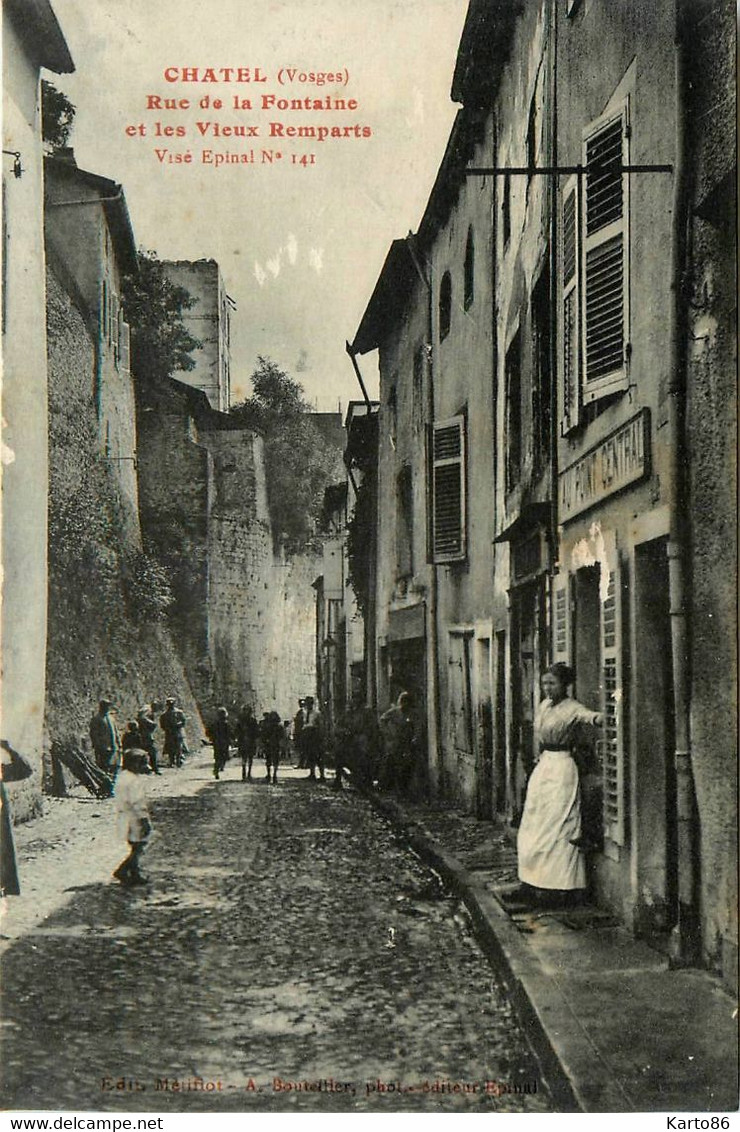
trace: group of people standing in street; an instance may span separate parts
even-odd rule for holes
[[[292,720],[283,721],[277,711],[265,711],[258,722],[251,704],[243,705],[233,725],[226,707],[219,708],[207,734],[213,746],[213,775],[218,780],[235,744],[241,761],[242,781],[251,781],[255,757],[265,759],[266,782],[278,783],[278,769],[294,750],[297,768],[307,769],[309,780],[326,781],[324,760],[334,761],[334,787],[341,788],[345,768],[349,768],[357,785],[395,792],[403,798],[425,793],[425,771],[421,754],[420,732],[412,693],[404,690],[377,722],[370,708],[356,707],[337,719],[329,743],[322,716],[311,696],[299,700],[299,709]],[[585,891],[586,881],[579,770],[574,755],[580,729],[603,726],[602,714],[589,710],[569,695],[575,675],[567,665],[554,664],[541,676],[543,698],[535,718],[535,766],[529,779],[517,836],[519,887],[509,898],[552,909],[580,901]],[[124,885],[144,883],[137,863],[152,830],[138,774],[159,772],[156,743],[158,703],[147,705],[119,736],[112,702],[102,699],[89,727],[97,765],[118,780],[116,796],[131,851],[113,875]],[[163,753],[171,766],[181,766],[185,751],[185,716],[171,697],[158,721],[164,736]]]
[[[123,765],[123,755],[128,750],[140,750],[146,752],[148,772],[160,775],[156,737],[158,727],[163,733],[162,752],[170,767],[181,767],[188,750],[185,734],[186,716],[176,705],[176,700],[171,697],[166,700],[164,712],[160,702],[154,701],[140,709],[135,719],[128,722],[123,734],[119,731],[117,720],[117,709],[110,699],[100,699],[97,711],[90,720],[89,733],[97,766],[112,778],[116,778]]]
[[[231,746],[236,745],[241,764],[242,781],[252,781],[252,771],[255,758],[264,758],[267,782],[278,783],[278,769],[290,756],[292,747],[298,759],[296,766],[310,769],[309,778],[315,780],[318,767],[320,780],[325,782],[323,722],[320,713],[315,709],[313,696],[299,701],[299,711],[293,720],[283,720],[277,711],[265,711],[259,721],[250,703],[243,705],[233,725],[227,707],[220,707],[207,733],[213,748],[213,774],[216,779],[220,778],[230,754]]]

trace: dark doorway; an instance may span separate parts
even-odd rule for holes
[[[494,804],[497,813],[504,813],[506,804],[506,632],[498,632],[496,636],[495,673],[494,756]]]
[[[477,816],[483,819],[490,819],[493,814],[493,718],[491,688],[491,639],[483,638],[475,641],[478,687],[476,750],[477,758],[477,789],[476,812]]]
[[[510,770],[513,807],[513,820],[517,825],[522,811],[527,782],[535,764],[534,738],[534,724],[535,712],[541,698],[540,679],[547,663],[544,589],[543,581],[539,579],[515,589],[512,595],[512,722],[513,758]]]
[[[677,861],[676,784],[674,764],[675,741],[672,692],[673,680],[670,623],[668,564],[665,538],[637,546],[635,553],[635,789],[636,806],[634,847],[637,870],[637,927],[646,935],[660,935],[670,931],[677,919]]]
[[[396,703],[402,690],[411,693],[414,705],[413,712],[419,739],[420,757],[425,767],[427,758],[426,735],[426,644],[424,638],[415,638],[406,640],[390,642],[388,646],[389,666],[389,687],[391,704]]]

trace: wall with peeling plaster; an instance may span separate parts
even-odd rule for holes
[[[734,139],[732,117],[725,108],[735,100],[734,53],[736,28],[734,6],[702,3],[696,5],[691,57],[694,112],[702,127],[691,143],[696,162],[693,181],[688,342],[688,419],[692,537],[691,551],[692,683],[691,734],[699,816],[701,859],[701,910],[705,958],[709,966],[722,971],[730,985],[736,986],[738,970],[737,799],[737,471],[737,277],[729,250],[736,241]]]
[[[27,817],[40,806],[40,771],[43,740],[44,680],[44,652],[46,635],[46,598],[47,384],[44,306],[45,302],[42,167],[38,65],[29,56],[25,41],[20,39],[10,13],[3,8],[3,147],[21,154],[22,177],[14,177],[12,157],[3,156],[3,369],[2,612],[3,677],[2,682],[2,736],[31,762],[35,772],[31,778],[9,787],[15,818]]]

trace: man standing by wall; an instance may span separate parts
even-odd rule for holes
[[[186,719],[182,711],[176,708],[176,702],[174,698],[168,698],[166,702],[166,710],[160,717],[159,723],[165,735],[163,754],[168,757],[169,767],[182,766],[185,742],[184,731]]]
[[[121,741],[113,714],[116,709],[110,700],[100,699],[98,712],[94,714],[90,722],[89,731],[97,766],[105,772],[115,777],[121,761]]]
[[[314,698],[309,696],[305,700],[301,733],[302,743],[306,765],[310,771],[308,777],[311,781],[316,779],[315,769],[318,765],[320,781],[325,782],[323,740],[323,720],[319,711],[314,708]]]

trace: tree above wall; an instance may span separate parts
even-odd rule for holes
[[[193,306],[195,301],[186,289],[171,282],[166,274],[164,265],[152,251],[140,250],[137,257],[138,271],[125,277],[123,283],[123,305],[131,336],[131,371],[137,379],[140,391],[148,385],[155,386],[170,377],[177,371],[191,371],[196,364],[190,353],[201,346],[201,342],[190,334],[182,320],[182,313]]]
[[[232,407],[231,414],[241,424],[258,432],[264,439],[268,501],[274,536],[291,553],[309,547],[314,543],[326,486],[335,480],[342,467],[340,452],[327,441],[312,418],[311,406],[304,400],[304,387],[268,358],[259,355],[257,367],[252,376],[253,394],[243,402]]]
[[[47,150],[52,152],[63,148],[68,145],[75,118],[76,108],[62,91],[58,90],[53,84],[46,80],[42,80],[41,86],[42,104],[42,137]]]

